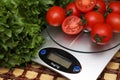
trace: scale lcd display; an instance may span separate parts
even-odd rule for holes
[[[57,63],[66,68],[69,68],[72,63],[70,60],[56,53],[51,53],[48,55],[48,59],[52,61]]]

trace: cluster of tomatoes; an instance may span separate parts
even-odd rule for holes
[[[46,20],[48,24],[54,27],[58,27],[59,25],[63,31],[65,33],[69,35],[76,35],[85,30],[86,30],[91,33],[90,34],[91,40],[96,43],[102,45],[107,43],[112,39],[113,33],[120,33],[120,3],[119,1],[115,1],[110,3],[107,5],[106,4],[103,0],[75,0],[75,1],[70,3],[64,8],[63,8],[59,6],[52,6],[47,12],[46,16]]]

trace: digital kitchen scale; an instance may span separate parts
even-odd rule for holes
[[[120,33],[115,33],[113,36],[112,40],[107,44],[103,46],[101,45],[97,45],[90,40],[90,36],[89,33],[82,32],[78,35],[74,36],[66,35],[66,34],[62,32],[61,27],[55,27],[47,26],[47,27],[42,33],[46,40],[46,42],[40,49],[38,55],[38,57],[32,60],[47,67],[59,73],[67,78],[71,80],[96,80],[107,64],[118,50],[120,49]]]

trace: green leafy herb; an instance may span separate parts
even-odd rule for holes
[[[25,63],[30,61],[32,57],[35,57],[38,50],[40,46],[44,41],[43,35],[42,37],[41,35],[41,29],[43,24],[42,20],[40,23],[40,20],[44,19],[38,17],[40,14],[40,1],[38,0],[34,1],[34,0],[0,0],[0,66],[7,67],[13,67],[20,64]]]
[[[7,67],[13,67],[17,65],[18,66],[27,62],[31,61],[31,58],[36,57],[36,55],[40,47],[44,42],[44,36],[41,35],[42,28],[44,28],[44,24],[46,24],[45,18],[46,12],[51,6],[56,5],[64,7],[67,4],[74,0],[0,0],[0,66]]]

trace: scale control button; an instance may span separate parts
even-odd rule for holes
[[[73,71],[74,72],[79,72],[81,68],[79,67],[81,66],[74,66]]]
[[[40,54],[42,55],[46,54],[46,50],[44,49],[42,50],[40,50]]]

